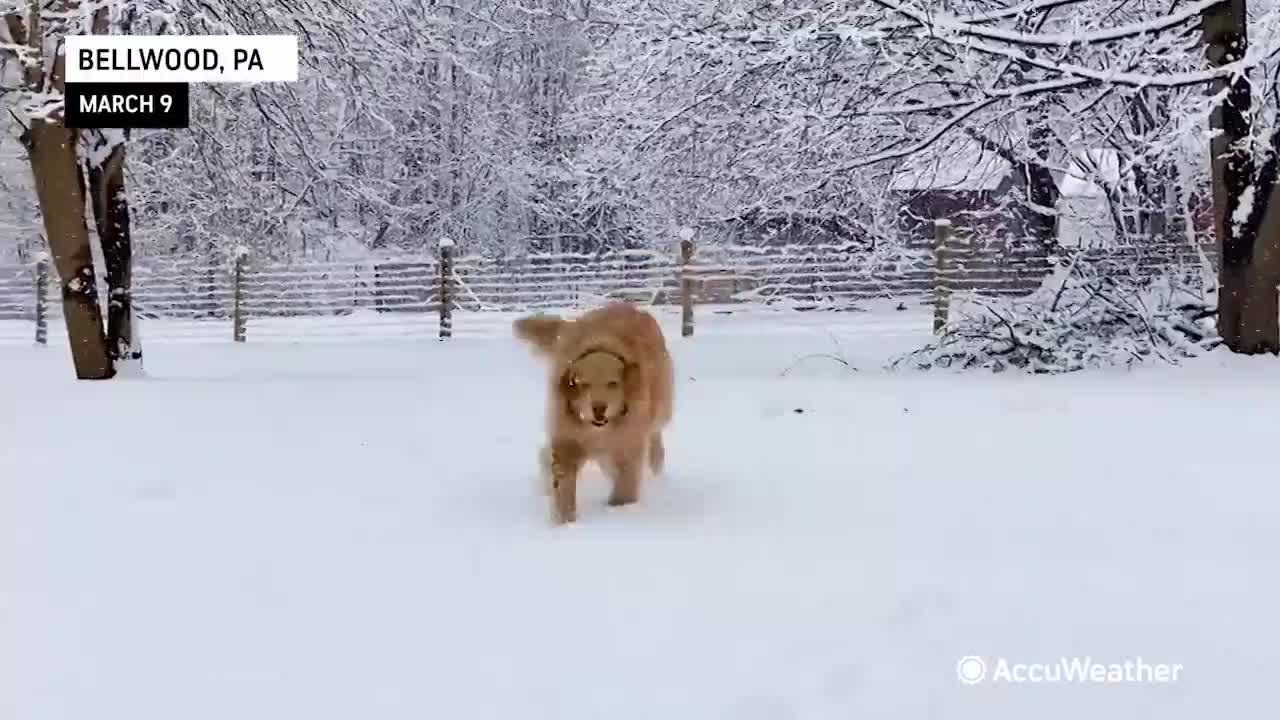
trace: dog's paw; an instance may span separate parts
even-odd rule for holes
[[[554,479],[547,485],[547,499],[548,515],[553,528],[572,523],[577,519],[577,510],[576,503],[567,503],[560,497]]]
[[[567,511],[563,512],[553,503],[549,514],[550,524],[553,527],[559,527],[577,522],[576,511]]]
[[[607,504],[611,507],[621,507],[637,503],[638,501],[638,497],[627,495],[612,494],[608,499]]]

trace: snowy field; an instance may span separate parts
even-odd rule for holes
[[[697,335],[785,335],[827,333],[885,336],[916,335],[931,322],[920,300],[899,302],[890,300],[860,301],[858,311],[826,312],[796,311],[761,305],[701,305],[696,308]],[[369,340],[418,340],[438,337],[439,317],[433,314],[383,313],[363,309],[344,315],[325,315],[294,318],[253,318],[247,323],[247,342],[315,343],[320,342],[365,342]],[[167,343],[201,344],[230,341],[234,333],[230,318],[204,320],[146,319],[146,340]],[[454,338],[510,338],[511,322],[522,313],[492,311],[478,312],[455,311],[452,317]],[[31,321],[0,320],[0,345],[29,346],[34,342],[35,326]],[[675,332],[679,331],[679,306],[659,306],[652,308]],[[53,334],[61,331],[63,321],[58,304],[53,304],[49,325]]]
[[[1187,366],[1045,378],[884,373],[876,368],[890,355],[923,342],[928,321],[919,311],[846,320],[828,334],[817,319],[790,331],[708,320],[694,339],[679,339],[677,317],[664,316],[679,368],[677,418],[667,437],[669,470],[636,507],[609,509],[601,476],[592,473],[578,525],[552,530],[535,482],[543,398],[540,367],[506,337],[368,339],[357,343],[253,343],[166,343],[160,327],[146,329],[148,378],[84,384],[73,382],[60,326],[48,347],[0,346],[0,718],[7,720],[518,720],[776,720],[876,718],[1093,719],[1263,717],[1280,669],[1278,482],[1272,450],[1280,435],[1280,370],[1275,361],[1216,356]],[[1061,658],[1182,665],[1176,682],[1135,684],[959,682],[956,661],[969,654],[1016,663],[1055,663]],[[804,356],[838,351],[857,371],[828,358]]]

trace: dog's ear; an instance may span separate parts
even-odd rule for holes
[[[629,391],[634,392],[639,390],[644,387],[646,378],[642,367],[639,362],[629,361],[625,361],[623,368],[623,377],[624,385]]]
[[[578,418],[574,406],[577,396],[578,389],[576,385],[574,369],[571,365],[564,370],[559,379],[559,397],[563,413],[570,418]]]
[[[562,390],[566,393],[571,393],[576,391],[576,374],[574,369],[571,365],[565,369],[560,378],[559,384]]]

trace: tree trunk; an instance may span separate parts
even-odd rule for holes
[[[96,129],[86,132],[83,138],[89,147],[85,165],[97,232],[104,258],[108,288],[106,349],[118,370],[122,361],[141,366],[141,345],[137,334],[132,302],[132,266],[131,227],[124,173],[128,130]],[[110,6],[104,2],[95,10],[92,25],[93,34],[108,35],[112,31]]]
[[[141,362],[142,350],[135,333],[135,326],[132,302],[132,272],[131,231],[129,209],[124,183],[125,145],[117,143],[100,165],[86,163],[97,231],[105,260],[108,289],[107,322],[107,339],[108,351],[114,361]],[[114,140],[103,136],[102,142],[109,143]]]
[[[1247,220],[1245,231],[1251,239],[1251,252],[1240,332],[1240,352],[1280,354],[1280,185],[1277,181],[1277,175],[1280,170],[1280,127],[1272,131],[1270,154],[1254,181],[1255,199]]]
[[[1028,162],[1025,166],[1027,181],[1027,233],[1046,255],[1051,255],[1055,251],[1058,241],[1058,218],[1055,211],[1060,192],[1050,170],[1044,165]]]
[[[106,379],[115,375],[103,330],[101,309],[98,301],[96,279],[85,216],[84,180],[77,159],[77,133],[63,127],[56,121],[34,119],[31,124],[29,154],[40,209],[51,253],[61,282],[64,316],[75,371],[78,379]]]
[[[33,118],[23,140],[32,170],[38,202],[49,248],[60,280],[65,322],[75,372],[79,379],[107,379],[116,373],[107,348],[85,213],[85,182],[77,159],[79,134],[64,127],[57,107],[43,106],[48,114]],[[22,79],[23,92],[34,94],[60,94],[64,91],[65,56],[59,51],[49,63],[44,51],[50,39],[60,39],[71,31],[78,6],[68,0],[44,3],[28,0],[25,16],[16,5],[2,17],[13,43],[26,47],[37,61],[26,64]]]
[[[1280,353],[1280,316],[1278,312],[1276,263],[1280,234],[1276,227],[1274,196],[1276,158],[1272,156],[1260,173],[1248,146],[1251,135],[1252,97],[1249,77],[1242,74],[1216,83],[1215,91],[1227,90],[1225,100],[1212,111],[1211,126],[1215,132],[1211,146],[1215,228],[1220,244],[1218,326],[1225,345],[1236,353]],[[1228,0],[1206,11],[1202,17],[1204,41],[1211,64],[1218,67],[1241,60],[1247,51],[1247,0]]]

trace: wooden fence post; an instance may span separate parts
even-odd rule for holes
[[[452,278],[454,271],[454,253],[455,245],[452,239],[446,236],[439,240],[439,260],[440,270],[438,295],[439,299],[439,338],[443,340],[452,337]]]
[[[679,231],[680,245],[679,276],[682,312],[681,333],[683,337],[693,336],[694,328],[693,301],[693,280],[690,267],[694,249],[693,242],[694,230],[688,226]]]
[[[951,221],[946,219],[935,220],[934,255],[935,260],[933,289],[934,301],[933,334],[940,334],[948,322],[953,280],[952,254],[953,256],[952,242],[954,231]]]
[[[40,345],[48,345],[48,312],[49,257],[47,253],[40,252],[35,267],[35,302],[34,309],[35,331],[35,342]]]
[[[244,292],[244,278],[248,254],[247,248],[240,247],[236,249],[234,264],[233,307],[232,317],[233,323],[233,342],[245,342],[246,336],[246,327],[247,323]]]

